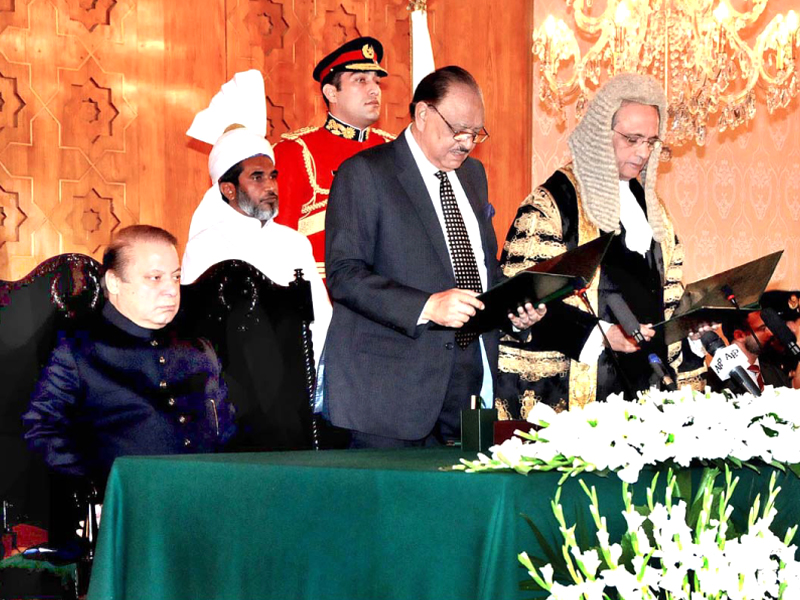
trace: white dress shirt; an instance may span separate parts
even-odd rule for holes
[[[645,214],[630,188],[630,182],[626,180],[619,180],[620,196],[620,220],[625,230],[625,245],[630,250],[645,255],[650,248],[653,237],[652,229]],[[604,349],[604,341],[602,333],[606,332],[612,327],[611,323],[600,320],[599,327],[595,327],[586,341],[579,357],[579,361],[586,364],[592,364],[596,362]]]
[[[625,243],[627,248],[644,256],[650,248],[653,238],[653,232],[646,216],[631,190],[629,181],[620,180],[620,221],[625,230]]]
[[[462,215],[475,258],[480,278],[482,289],[486,291],[488,278],[487,269],[478,220],[454,170],[446,173],[454,193],[458,207]],[[415,139],[409,126],[404,133],[413,157],[425,184],[445,238],[447,241],[446,226],[440,196],[441,180],[435,175],[440,170],[429,161]],[[483,408],[491,408],[494,404],[494,394],[492,378],[482,336],[479,337],[483,370],[483,380],[480,395],[483,401]],[[448,252],[453,263],[451,250],[448,242]],[[427,322],[420,317],[420,324]]]

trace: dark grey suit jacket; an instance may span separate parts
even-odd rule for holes
[[[442,407],[455,359],[454,331],[416,324],[429,295],[456,287],[445,237],[426,187],[403,134],[397,140],[359,153],[341,165],[332,186],[326,217],[326,262],[327,284],[333,300],[333,315],[325,346],[325,395],[333,425],[372,434],[403,439],[419,439],[431,432]],[[502,277],[497,260],[497,243],[491,220],[486,175],[481,162],[470,158],[456,171],[479,223],[490,288]],[[495,332],[483,335],[491,371],[496,376],[499,333]]]

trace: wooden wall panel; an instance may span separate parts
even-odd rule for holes
[[[0,278],[21,278],[41,261],[60,252],[77,251],[99,256],[116,228],[141,221],[167,227],[184,243],[192,213],[208,185],[206,145],[190,141],[184,134],[196,112],[203,108],[221,84],[237,71],[255,67],[265,73],[271,141],[285,131],[322,123],[325,108],[310,71],[319,59],[344,40],[355,35],[372,35],[382,40],[386,49],[384,64],[391,74],[384,82],[384,107],[378,126],[396,134],[408,123],[407,107],[411,96],[409,19],[406,0],[205,0],[202,4],[148,0],[100,0],[91,4],[75,0],[19,0],[0,12],[0,248]],[[530,187],[530,171],[523,167],[530,159],[530,111],[529,49],[531,8],[527,2],[509,3],[499,12],[487,1],[453,2],[430,0],[430,16],[437,64],[460,63],[475,74],[486,93],[487,125],[493,138],[475,154],[487,164],[498,232],[503,236],[518,201]]]
[[[83,252],[99,258],[115,230],[131,223],[151,223],[175,232],[183,249],[192,213],[209,185],[207,169],[209,146],[188,139],[185,134],[195,114],[205,107],[218,88],[236,72],[255,67],[265,74],[271,142],[287,131],[323,122],[325,109],[311,71],[318,60],[349,37],[371,34],[385,42],[385,65],[391,74],[384,84],[384,110],[378,126],[396,133],[408,122],[410,42],[406,0],[204,0],[200,2],[176,2],[168,0],[17,0],[0,4],[0,279],[19,279],[48,257],[65,252]]]
[[[99,258],[115,229],[143,221],[165,227],[184,238],[192,212],[207,186],[206,156],[188,147],[185,132],[195,112],[208,103],[208,91],[218,88],[225,75],[225,0],[204,0],[201,11],[195,4],[162,0],[18,0],[0,7],[0,279],[19,279],[45,259],[62,252],[83,252]]]
[[[529,108],[532,100],[532,66],[531,41],[533,18],[533,3],[529,0],[513,0],[499,4],[488,0],[428,0],[429,24],[432,34],[434,55],[437,67],[455,63],[471,72],[483,89],[486,112],[486,125],[491,137],[472,154],[484,163],[488,175],[490,199],[496,210],[494,224],[501,247],[520,201],[531,192],[531,138],[532,116]]]

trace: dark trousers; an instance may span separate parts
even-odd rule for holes
[[[466,348],[455,347],[456,358],[441,411],[431,432],[420,440],[407,440],[382,436],[355,431],[351,431],[350,449],[370,448],[381,448],[426,447],[441,445],[460,440],[460,410],[469,408],[471,395],[480,395],[483,378],[480,343],[476,340]]]

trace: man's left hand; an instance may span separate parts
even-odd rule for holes
[[[516,314],[509,312],[508,317],[513,326],[520,330],[527,329],[542,319],[546,313],[546,305],[540,304],[536,309],[531,303],[527,303],[523,306],[518,307]]]
[[[689,334],[689,339],[693,341],[700,340],[701,336],[705,333],[720,326],[716,323],[709,323],[705,322],[695,326]]]

